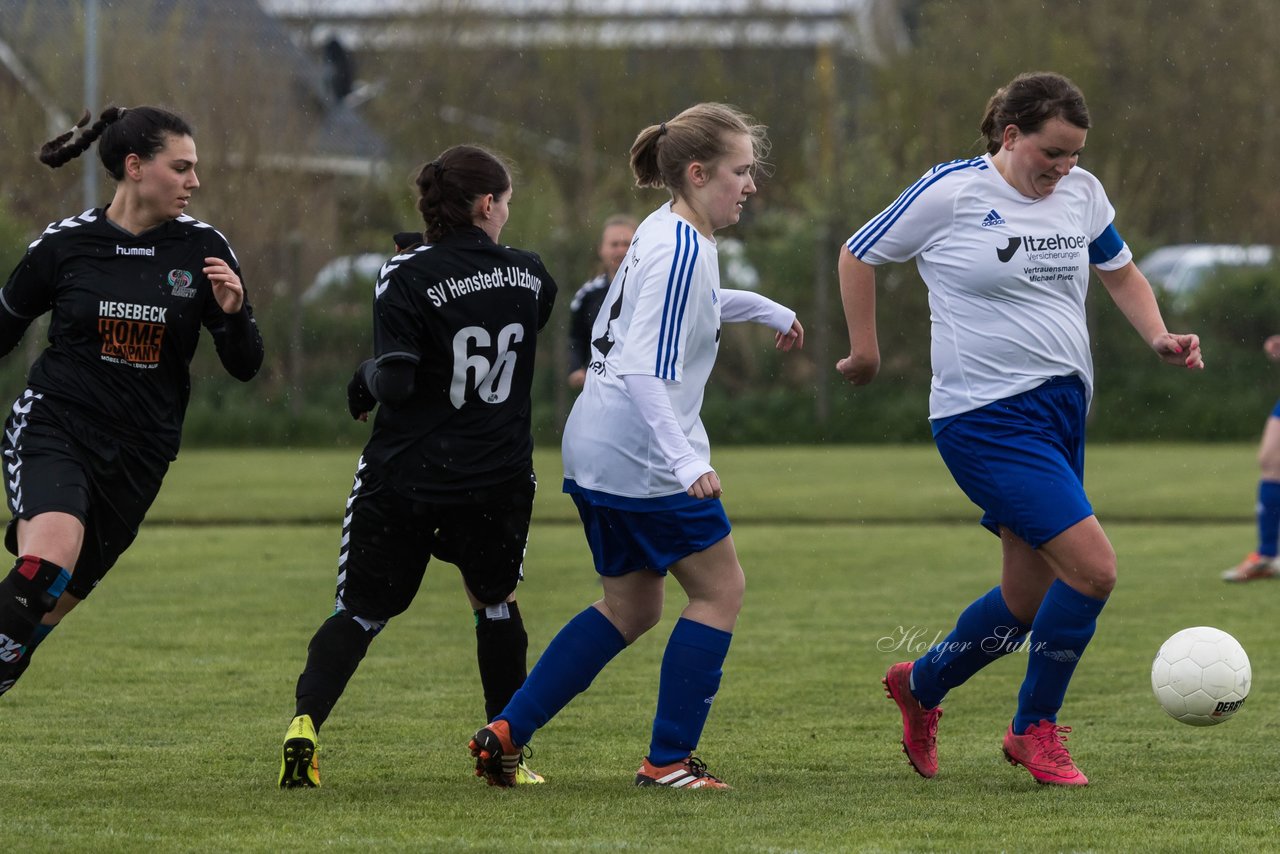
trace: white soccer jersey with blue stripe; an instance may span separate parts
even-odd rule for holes
[[[914,259],[929,290],[933,377],[930,398],[930,419],[956,415],[1034,388],[1050,377],[1079,375],[1092,395],[1093,373],[1085,311],[1090,264],[1109,270],[1122,268],[1133,256],[1112,225],[1115,213],[1100,182],[1087,171],[1076,166],[1049,195],[1035,200],[1021,195],[999,174],[989,155],[935,166],[849,239],[846,246],[856,257],[871,265]]]
[[[700,458],[710,460],[709,441],[699,415],[706,385],[717,355],[720,323],[719,271],[715,241],[704,237],[668,204],[651,214],[638,228],[627,255],[606,296],[592,330],[591,360],[584,389],[576,401],[565,428],[563,443],[564,474],[583,488],[627,498],[656,498],[685,492],[653,439],[651,429],[629,397],[622,377],[629,374],[653,375],[665,381],[677,422]]]

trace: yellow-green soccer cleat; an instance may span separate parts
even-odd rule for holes
[[[320,787],[317,736],[311,717],[306,714],[294,718],[289,727],[283,744],[279,783],[280,788],[309,787]]]
[[[529,785],[542,784],[546,782],[545,778],[530,768],[522,757],[517,766],[515,776],[515,785]]]

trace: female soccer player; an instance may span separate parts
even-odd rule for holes
[[[0,694],[11,688],[29,664],[34,649],[80,601],[87,597],[133,541],[169,465],[177,455],[190,384],[189,367],[202,326],[211,333],[220,361],[231,375],[245,382],[256,374],[264,351],[240,277],[237,259],[221,233],[184,213],[198,182],[196,149],[188,123],[162,108],[110,108],[72,143],[75,129],[44,144],[39,159],[57,169],[98,142],[99,159],[117,183],[111,204],[51,223],[29,248],[0,293],[0,356],[12,350],[35,317],[50,311],[49,345],[30,368],[26,389],[11,406],[2,443],[10,511],[5,545],[19,560],[0,584]]]
[[[397,245],[408,245],[383,266],[374,289],[374,357],[359,366],[347,390],[350,414],[361,421],[377,407],[372,433],[359,461],[343,527],[335,610],[310,641],[305,668],[297,683],[295,715],[283,744],[280,787],[318,787],[317,734],[376,635],[412,603],[431,555],[458,566],[475,619],[479,667],[488,717],[496,715],[525,680],[527,637],[513,591],[520,580],[534,494],[530,400],[537,335],[549,318],[558,287],[537,255],[497,243],[507,219],[513,184],[507,166],[490,151],[466,145],[452,147],[422,167],[417,176],[418,206],[426,225],[424,244],[413,235],[397,235]],[[540,783],[542,778],[522,765],[519,782]]]
[[[662,612],[665,574],[673,574],[690,599],[667,644],[660,676],[657,709],[649,751],[634,779],[638,785],[727,788],[693,755],[717,688],[744,591],[744,579],[721,501],[721,482],[709,462],[709,444],[699,416],[705,385],[715,360],[722,321],[756,321],[774,328],[778,350],[803,344],[803,330],[792,311],[754,293],[720,289],[714,232],[737,222],[744,204],[755,191],[754,174],[768,147],[764,128],[730,107],[710,103],[694,105],[669,121],[643,129],[631,148],[631,165],[638,187],[667,188],[673,198],[642,222],[595,322],[587,381],[569,416],[563,440],[564,488],[578,508],[603,586],[604,597],[573,618],[555,637],[509,705],[469,743],[478,774],[493,785],[511,786],[523,747],[537,730],[586,687],[611,659],[657,623]]]
[[[622,263],[638,225],[634,218],[624,214],[617,214],[607,218],[604,224],[597,253],[601,263],[600,273],[580,287],[572,299],[568,347],[569,355],[569,386],[580,390],[585,383],[587,366],[591,358],[592,327],[611,283]]]
[[[1002,539],[1003,561],[1001,583],[968,607],[946,640],[917,659],[890,667],[883,683],[902,713],[904,750],[915,769],[926,778],[937,774],[936,732],[944,695],[992,661],[1016,648],[1027,631],[1034,634],[1017,710],[1002,742],[1009,762],[1023,765],[1039,783],[1086,785],[1063,743],[1070,729],[1056,724],[1067,686],[1116,580],[1116,556],[1083,491],[1084,424],[1093,381],[1084,303],[1090,264],[1123,314],[1164,363],[1204,368],[1197,335],[1168,333],[1149,285],[1113,224],[1114,211],[1096,177],[1076,166],[1091,122],[1082,93],[1070,80],[1051,72],[1019,75],[990,99],[981,125],[988,153],[935,166],[851,238],[839,253],[840,282],[851,345],[836,367],[855,386],[872,382],[880,363],[876,332],[874,265],[914,258],[930,292],[933,373],[929,415],[936,444],[959,486],[984,512],[982,523]]]

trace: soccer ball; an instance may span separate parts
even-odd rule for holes
[[[1232,636],[1216,628],[1201,626],[1181,630],[1173,635],[1161,646],[1154,659],[1151,678],[1153,690],[1158,701],[1167,713],[1179,721],[1194,726],[1216,725],[1232,717],[1245,702],[1251,687],[1251,666],[1245,650]]]

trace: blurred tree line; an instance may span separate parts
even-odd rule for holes
[[[308,105],[268,51],[227,50],[227,43],[246,44],[232,16],[208,16],[204,4],[183,4],[143,34],[123,24],[127,0],[108,5],[103,53],[108,101],[173,105],[196,124],[202,182],[192,212],[223,230],[240,256],[269,352],[265,374],[247,387],[223,377],[209,346],[197,358],[187,441],[222,444],[360,442],[368,427],[349,422],[344,402],[345,379],[369,350],[370,281],[358,279],[304,301],[319,269],[335,257],[390,250],[392,233],[419,226],[410,182],[416,166],[452,143],[479,142],[504,153],[517,168],[506,241],[540,252],[562,291],[540,351],[534,426],[543,445],[555,442],[572,395],[563,382],[568,303],[579,284],[594,275],[599,224],[615,211],[643,216],[666,200],[664,194],[633,189],[627,153],[637,132],[702,99],[734,103],[770,127],[772,168],[737,227],[721,234],[742,240],[763,292],[797,309],[808,334],[804,353],[779,355],[767,329],[727,327],[703,417],[716,442],[927,441],[929,322],[925,290],[912,264],[882,269],[879,317],[884,365],[876,384],[856,391],[843,383],[832,367],[847,345],[834,270],[840,243],[933,164],[982,152],[977,126],[990,93],[1021,70],[1053,69],[1071,76],[1085,91],[1095,124],[1080,164],[1101,177],[1117,210],[1117,226],[1137,253],[1174,242],[1280,243],[1276,103],[1280,69],[1271,57],[1280,24],[1265,0],[1007,1],[997,4],[934,0],[901,3],[912,44],[873,65],[839,43],[805,47],[485,47],[458,35],[469,21],[466,3],[449,15],[434,15],[419,41],[354,51],[355,74],[381,92],[359,108],[390,147],[385,168],[360,179],[279,168],[279,149],[306,151]],[[1280,329],[1279,273],[1265,270],[1216,280],[1167,323],[1202,335],[1209,370],[1195,377],[1157,363],[1095,282],[1090,298],[1097,382],[1092,431],[1094,439],[1237,439],[1254,437],[1276,393],[1261,338]],[[0,88],[0,107],[10,116],[0,157],[4,194],[0,233],[9,266],[46,222],[80,210],[71,176],[42,168],[31,154],[49,130],[21,94]],[[2,387],[17,390],[22,366],[13,356],[0,365]],[[67,38],[67,76],[80,73]]]

